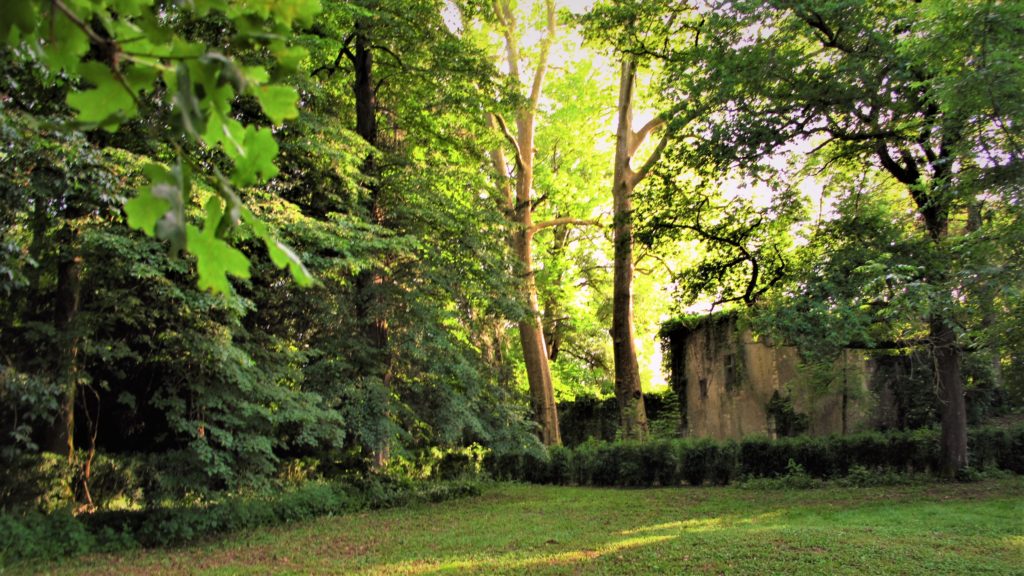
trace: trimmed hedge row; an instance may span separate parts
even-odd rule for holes
[[[203,507],[185,507],[127,511],[106,511],[88,515],[73,516],[65,510],[51,514],[34,513],[23,516],[0,515],[0,573],[3,566],[21,562],[59,559],[88,552],[109,552],[134,548],[181,544],[206,536],[373,508],[388,508],[420,502],[437,502],[481,493],[478,482],[464,480],[456,481],[411,483],[371,480],[355,484],[311,481],[297,488],[270,496],[228,498],[219,503]]]
[[[682,439],[649,441],[642,443],[589,441],[574,448],[552,447],[545,453],[498,454],[485,460],[485,467],[495,479],[536,483],[602,486],[662,486],[715,484],[725,485],[738,478],[781,477],[786,475],[791,459],[811,477],[826,479],[846,476],[854,467],[897,472],[927,472],[939,469],[939,433],[934,429],[907,432],[865,433],[842,436],[785,438],[774,440],[763,437],[751,437],[738,442]],[[1024,426],[1012,430],[980,429],[969,432],[970,466],[976,470],[1001,469],[1024,475]]]

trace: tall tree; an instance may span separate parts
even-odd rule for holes
[[[613,311],[611,332],[615,371],[615,391],[620,414],[620,431],[624,438],[644,439],[649,433],[634,339],[633,298],[633,278],[634,270],[633,247],[634,242],[632,220],[634,189],[648,174],[661,155],[668,135],[662,137],[649,159],[635,172],[630,164],[633,156],[650,133],[665,123],[664,117],[658,116],[637,131],[633,130],[633,112],[637,59],[626,55],[622,60],[617,111],[617,124],[612,191],[614,210],[613,236],[614,250]]]
[[[704,14],[700,45],[665,57],[668,86],[700,111],[699,136],[685,153],[691,166],[709,166],[720,172],[738,168],[756,176],[772,172],[768,159],[802,142],[811,142],[826,174],[830,167],[829,158],[858,159],[863,167],[879,169],[901,185],[913,202],[920,221],[920,231],[928,240],[927,265],[917,280],[929,288],[924,319],[942,408],[943,471],[949,476],[967,463],[966,426],[957,307],[958,279],[951,250],[957,230],[951,226],[954,214],[963,207],[979,152],[994,146],[1002,150],[985,159],[1003,172],[1019,160],[1018,140],[1003,129],[1018,123],[1010,114],[1018,108],[1006,101],[1006,83],[1018,82],[1013,76],[995,83],[988,95],[960,102],[948,88],[975,67],[999,66],[999,59],[986,59],[985,52],[1012,53],[1010,29],[1019,29],[1019,3],[972,5],[958,16],[981,24],[986,33],[972,39],[955,39],[967,48],[958,52],[958,66],[935,66],[933,51],[915,51],[914,46],[935,45],[936,35],[949,34],[949,28],[933,26],[955,12],[953,2],[932,7],[879,0],[844,2],[740,1],[715,2]],[[999,134],[988,142],[981,134]]]
[[[515,170],[511,173],[504,152],[499,149],[492,154],[494,167],[498,174],[505,213],[515,224],[510,243],[521,269],[520,291],[526,305],[526,315],[518,324],[534,415],[541,428],[541,438],[545,445],[556,445],[561,443],[554,393],[537,292],[532,244],[534,234],[540,229],[565,222],[533,223],[533,195],[535,150],[534,139],[537,110],[547,70],[550,50],[556,31],[556,12],[553,0],[544,0],[545,23],[532,78],[527,85],[528,92],[517,107],[515,121],[516,133],[512,133],[505,119],[498,112],[491,116],[494,126],[500,129],[512,148]],[[504,40],[508,75],[518,88],[523,85],[524,77],[520,69],[521,58],[517,18],[511,0],[494,0],[493,10]],[[508,181],[510,174],[514,174],[514,184]]]
[[[684,106],[676,105],[657,115],[638,129],[634,128],[633,118],[638,67],[643,59],[649,59],[649,44],[677,42],[686,35],[686,25],[661,31],[656,24],[667,14],[684,14],[687,10],[685,3],[681,5],[661,2],[617,2],[599,4],[582,19],[588,35],[614,47],[620,56],[619,90],[616,111],[616,132],[612,187],[614,264],[612,325],[610,330],[613,346],[616,397],[620,416],[620,432],[625,438],[644,439],[649,434],[635,341],[633,289],[634,265],[633,198],[635,189],[659,162],[673,132],[668,125],[672,120],[674,130],[681,130],[687,122],[677,117]],[[639,167],[633,168],[633,160],[650,136],[660,130],[662,133],[653,150]]]

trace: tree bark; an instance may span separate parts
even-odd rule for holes
[[[961,369],[961,349],[952,325],[952,319],[941,312],[933,312],[928,319],[929,329],[929,348],[934,364],[934,378],[941,406],[941,474],[950,478],[968,463],[966,421],[966,408]],[[955,131],[951,134],[944,134],[938,152],[926,155],[932,174],[930,183],[922,174],[917,161],[906,149],[899,149],[900,163],[890,153],[888,144],[884,141],[877,142],[876,155],[883,168],[905,185],[924,222],[925,229],[937,253],[943,256],[950,256],[942,245],[948,234],[950,203],[941,196],[937,187],[946,185],[951,176],[952,164],[948,151],[959,137]],[[935,269],[928,282],[940,287],[948,280],[946,271]],[[955,297],[949,294],[950,301]]]
[[[380,379],[382,386],[390,390],[392,377],[391,359],[388,348],[388,323],[381,309],[380,292],[386,280],[382,271],[376,266],[359,273],[356,279],[356,316],[362,324],[363,334],[371,351],[368,365],[364,367],[366,375]],[[353,52],[346,50],[355,72],[352,86],[356,108],[356,131],[375,151],[380,143],[377,118],[377,88],[373,74],[373,51],[363,23],[357,23],[354,39],[355,44]],[[361,171],[366,180],[369,196],[366,207],[373,222],[381,226],[385,224],[385,216],[381,191],[378,179],[381,174],[375,157],[372,153],[364,162]],[[390,442],[383,437],[374,449],[374,463],[377,468],[384,468],[390,456]]]
[[[966,404],[961,369],[962,352],[956,334],[951,325],[951,319],[940,313],[933,313],[929,319],[929,346],[934,365],[935,377],[941,408],[941,474],[950,479],[962,468],[968,465]],[[921,210],[926,227],[937,250],[943,251],[941,244],[948,234],[948,207],[934,207],[939,202],[930,200],[930,210]],[[945,276],[944,272],[936,271],[937,277],[931,281],[941,284]]]
[[[521,266],[520,292],[527,306],[527,316],[518,323],[521,343],[534,416],[540,427],[540,438],[545,445],[560,445],[561,440],[557,414],[533,267],[532,238],[535,231],[532,219],[532,206],[535,112],[546,72],[548,53],[555,31],[555,12],[553,0],[546,0],[547,28],[542,43],[527,102],[516,113],[516,134],[512,135],[501,116],[492,116],[492,125],[499,124],[505,136],[514,147],[516,168],[514,195],[508,190],[506,211],[515,226],[511,240],[512,249]],[[509,1],[495,0],[494,6],[495,13],[502,27],[510,76],[520,82],[518,45],[515,19]],[[497,151],[491,155],[500,179],[507,178],[508,169],[503,152]]]
[[[75,442],[74,437],[75,421],[74,417],[78,386],[77,362],[79,342],[73,323],[78,313],[80,305],[82,258],[77,252],[77,233],[71,220],[76,216],[70,207],[66,212],[64,225],[57,237],[58,251],[57,287],[55,298],[54,321],[58,342],[58,356],[56,378],[61,384],[62,395],[57,416],[48,435],[47,450],[59,454],[66,454],[69,464],[74,461]]]
[[[613,346],[615,381],[615,393],[620,416],[620,432],[623,438],[644,440],[649,432],[636,352],[634,335],[632,283],[633,275],[632,195],[638,179],[630,166],[631,155],[635,152],[632,116],[633,93],[635,84],[636,62],[626,57],[622,63],[621,70],[613,188],[614,212],[613,238],[614,246],[613,313],[611,332]]]
[[[941,475],[951,478],[962,468],[968,465],[966,407],[961,374],[961,350],[954,331],[945,319],[935,314],[930,320],[930,344],[939,391],[939,397],[941,405]]]

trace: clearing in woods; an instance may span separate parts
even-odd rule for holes
[[[853,575],[1024,574],[1024,477],[967,484],[948,483],[874,488],[834,488],[803,490],[757,490],[737,488],[677,488],[634,490],[497,484],[488,488],[482,496],[440,504],[323,518],[273,529],[242,533],[188,548],[141,551],[127,554],[89,556],[43,569],[51,573],[128,574],[446,574],[848,574]]]

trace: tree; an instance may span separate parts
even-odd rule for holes
[[[857,159],[865,169],[878,168],[904,187],[920,218],[920,231],[928,240],[927,267],[917,280],[927,286],[924,318],[942,406],[943,471],[949,476],[967,463],[960,330],[956,319],[958,279],[951,252],[958,230],[952,227],[953,217],[977,191],[971,188],[982,164],[990,164],[988,175],[1005,174],[1019,164],[1019,137],[1014,128],[1019,110],[1007,97],[1019,80],[1013,76],[997,81],[988,75],[995,88],[986,94],[962,100],[948,89],[975,74],[967,70],[1005,66],[985,54],[1013,52],[1010,30],[1019,29],[1019,3],[932,6],[868,0],[853,2],[716,2],[704,14],[700,43],[692,49],[665,56],[666,84],[700,110],[699,136],[685,153],[691,166],[712,166],[717,170],[740,169],[754,175],[770,173],[766,160],[796,144],[810,142],[825,174],[830,168],[829,159]],[[975,37],[951,36],[950,17],[979,23],[984,33]],[[938,64],[934,50],[944,40],[956,41],[956,64]],[[980,135],[1001,134],[990,141]]]
[[[649,58],[647,45],[660,42],[669,43],[672,36],[684,36],[688,30],[687,25],[659,31],[657,24],[666,13],[686,13],[686,7],[658,2],[624,2],[598,5],[582,19],[589,35],[611,45],[619,52],[621,61],[618,97],[616,109],[616,134],[612,184],[614,265],[612,326],[610,330],[613,346],[615,373],[615,390],[620,416],[620,431],[624,438],[644,439],[649,434],[636,350],[633,308],[634,244],[633,221],[633,196],[636,188],[658,163],[674,131],[682,130],[688,121],[680,115],[684,107],[677,105],[658,114],[638,129],[634,130],[633,116],[637,70],[642,58]],[[634,169],[631,162],[650,136],[660,130],[662,134],[644,163]]]
[[[526,304],[526,315],[519,322],[520,341],[529,384],[534,415],[541,428],[541,439],[545,445],[556,445],[561,443],[554,392],[539,305],[533,259],[533,235],[545,227],[567,223],[553,221],[535,224],[533,220],[534,138],[537,108],[547,70],[550,47],[556,32],[556,12],[553,0],[544,0],[545,21],[543,35],[534,65],[534,73],[522,102],[517,106],[514,135],[501,113],[491,113],[490,121],[495,129],[500,129],[513,150],[514,170],[514,186],[508,179],[511,173],[504,151],[498,148],[491,155],[498,176],[500,201],[506,214],[515,224],[510,243],[519,264],[522,278],[519,290]],[[524,84],[520,68],[520,54],[517,18],[509,0],[496,0],[493,5],[494,14],[505,42],[505,56],[509,76],[517,88]]]
[[[123,124],[158,106],[169,111],[178,129],[156,135],[171,142],[179,135],[223,153],[233,166],[227,178],[217,170],[211,177],[221,198],[207,205],[209,221],[203,229],[186,224],[182,213],[191,193],[192,162],[180,154],[172,171],[155,165],[147,171],[150,184],[125,206],[131,226],[171,242],[172,253],[187,250],[198,258],[199,286],[220,292],[231,290],[226,276],[248,277],[248,259],[221,239],[242,220],[259,230],[277,267],[288,268],[296,281],[307,286],[313,281],[291,249],[277,241],[241,203],[235,189],[267,181],[278,172],[273,162],[278,150],[270,129],[245,125],[230,116],[231,101],[238,95],[254,96],[266,117],[276,125],[297,116],[297,94],[293,88],[270,82],[270,72],[262,66],[242,67],[214,46],[168,30],[161,21],[188,20],[217,14],[226,17],[237,30],[236,47],[273,35],[277,38],[265,44],[274,62],[292,68],[305,54],[281,40],[295,23],[308,23],[320,8],[316,1],[294,7],[229,6],[227,2],[210,2],[191,9],[167,10],[149,0],[124,3],[38,2],[22,0],[6,7],[0,26],[0,36],[6,44],[26,50],[51,71],[65,71],[78,86],[67,93],[67,106],[77,111],[76,119],[82,126],[114,132]]]

